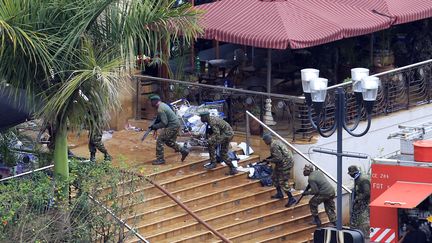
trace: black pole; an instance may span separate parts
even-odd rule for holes
[[[339,87],[337,90],[337,103],[336,107],[337,137],[337,226],[337,230],[342,230],[342,160],[343,156],[342,143],[342,137],[344,113],[345,93],[343,88]]]

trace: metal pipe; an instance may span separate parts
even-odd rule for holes
[[[337,93],[336,113],[337,133],[337,182],[338,180],[337,187],[337,206],[336,204],[337,212],[337,219],[336,226],[338,231],[342,230],[342,171],[343,153],[342,146],[343,138],[342,136],[344,120],[343,119],[344,117],[345,93],[343,88],[338,88]]]
[[[262,122],[251,113],[248,111],[246,111],[247,115],[251,117],[261,124],[261,126],[262,126],[272,133],[275,136],[287,145],[294,151],[298,154],[304,159],[313,165],[320,170],[329,178],[334,182],[337,183],[337,181],[334,177],[329,174],[323,169],[310,159],[304,154],[299,150],[287,141],[273,130],[265,124]],[[346,186],[342,185],[342,188],[346,191],[350,193],[352,193],[352,191],[348,188]]]
[[[382,163],[391,164],[406,165],[413,166],[432,167],[432,163],[426,162],[420,162],[403,160],[393,159],[379,158],[375,158],[371,160],[374,162],[378,162]]]
[[[240,89],[228,87],[217,86],[205,84],[197,83],[193,83],[185,81],[155,77],[143,75],[135,75],[134,77],[163,82],[168,82],[182,84],[191,86],[195,86],[214,89],[217,90],[226,91],[230,91],[249,94],[266,96],[291,100],[303,100],[304,98],[305,97],[301,97],[286,95],[270,93],[256,91]]]
[[[339,154],[337,152],[333,152],[321,149],[312,149],[312,151],[320,153],[322,153],[330,155],[335,155]],[[343,156],[345,157],[358,158],[362,159],[366,159],[369,157],[365,155],[361,155],[349,154],[344,153]]]
[[[116,216],[111,210],[96,199],[90,195],[88,195],[89,198],[99,206],[103,208],[105,210],[117,221],[121,224],[125,226],[129,231],[133,232],[136,237],[137,237],[142,241],[146,243],[149,243],[149,241],[147,240],[142,236],[134,229],[121,219]]]
[[[12,179],[21,177],[32,173],[35,172],[44,170],[54,167],[54,165],[49,165],[47,166],[33,170],[26,172],[16,175],[9,177],[5,177],[7,178],[0,179],[0,182],[6,181]]]
[[[250,136],[250,126],[249,122],[250,120],[248,115],[246,113],[246,155],[249,156],[250,154],[249,148],[250,144],[249,140]]]

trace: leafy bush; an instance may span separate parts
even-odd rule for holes
[[[120,218],[126,214],[133,215],[130,205],[142,200],[142,194],[135,192],[137,187],[145,182],[141,179],[124,173],[113,167],[108,163],[86,163],[70,162],[71,181],[54,181],[49,172],[37,172],[26,178],[10,180],[6,183],[0,185],[0,242],[91,242],[97,240],[105,242],[120,242],[131,234],[125,234],[125,229],[104,209],[94,201],[101,202],[110,208],[112,212]],[[72,185],[70,198],[65,206],[63,198],[59,198],[62,194],[57,192],[67,185]],[[92,196],[93,200],[88,196]]]

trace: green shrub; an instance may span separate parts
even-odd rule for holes
[[[54,181],[49,173],[43,172],[34,173],[25,178],[10,180],[6,183],[0,184],[0,242],[91,242],[97,239],[107,242],[116,242],[121,241],[118,237],[126,237],[131,234],[121,234],[124,230],[107,211],[90,199],[89,195],[109,207],[114,214],[122,218],[127,211],[129,215],[133,213],[129,206],[143,199],[140,193],[129,194],[135,191],[137,186],[145,182],[141,179],[124,173],[113,167],[108,163],[84,163],[70,162],[70,181]],[[56,192],[71,184],[71,195],[65,206],[63,198],[59,198],[62,194]],[[121,196],[127,194],[129,196]]]

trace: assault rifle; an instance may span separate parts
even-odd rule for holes
[[[295,205],[299,204],[299,203],[302,199],[304,196],[304,192],[308,191],[310,189],[310,185],[308,184],[301,196],[297,201],[295,204]]]
[[[267,164],[267,165],[271,162],[267,161],[273,157],[271,156],[270,156],[265,159],[259,162],[258,164]]]
[[[144,134],[141,139],[141,142],[143,142],[150,133],[152,131],[151,127],[155,124],[159,122],[159,117],[158,117],[154,119],[150,125],[148,129]]]

